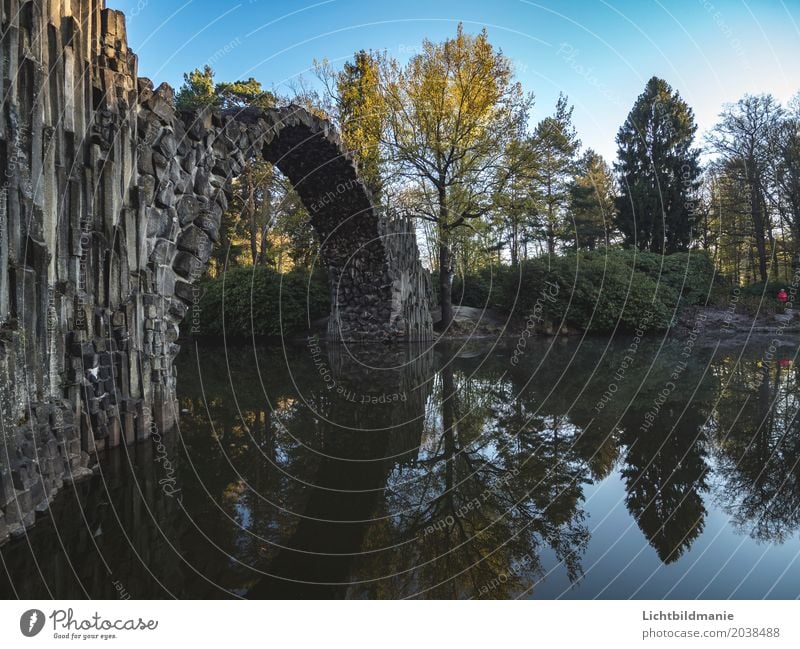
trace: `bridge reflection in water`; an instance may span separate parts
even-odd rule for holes
[[[180,432],[155,443],[107,452],[95,481],[65,495],[27,538],[1,550],[7,574],[0,586],[6,597],[197,597],[630,597],[797,597],[797,538],[800,521],[800,439],[798,435],[798,370],[788,352],[774,363],[762,363],[763,349],[699,350],[685,367],[678,347],[645,346],[622,374],[627,345],[536,343],[528,347],[522,363],[510,365],[511,350],[485,345],[422,347],[327,346],[313,339],[306,346],[259,348],[185,347],[180,360]]]

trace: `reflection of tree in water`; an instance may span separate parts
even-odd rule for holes
[[[708,490],[706,436],[704,430],[705,416],[695,407],[691,406],[680,416],[680,407],[676,405],[677,411],[658,417],[650,429],[645,432],[628,428],[623,435],[623,441],[628,447],[621,473],[627,489],[626,505],[640,528],[663,562],[668,563],[674,562],[689,548],[702,531],[707,513],[702,495]]]
[[[271,371],[263,391],[258,382],[237,382],[232,391],[226,372],[203,368],[204,392],[183,388],[181,428],[192,433],[186,436],[187,454],[192,466],[186,463],[181,467],[183,487],[189,492],[186,499],[196,516],[203,521],[204,529],[224,551],[239,558],[246,564],[261,561],[276,554],[276,545],[285,532],[295,526],[298,519],[291,513],[303,509],[304,491],[298,488],[297,476],[313,474],[320,457],[306,449],[319,449],[321,441],[314,413],[320,406],[315,395],[299,395],[283,372]],[[241,374],[238,367],[232,367],[233,375]],[[241,566],[232,565],[230,570],[239,571]],[[206,491],[216,502],[209,503]]]
[[[701,358],[694,357],[688,362],[678,354],[678,350],[670,348],[659,354],[659,361],[642,380],[633,386],[636,390],[636,405],[625,412],[620,421],[621,435],[620,441],[625,449],[621,475],[627,489],[626,506],[649,542],[664,563],[674,563],[689,549],[704,529],[707,511],[703,500],[709,489],[707,404],[716,394],[716,381]]]
[[[800,423],[797,415],[800,410],[800,388],[797,365],[784,361],[767,364],[760,361],[743,361],[736,365],[732,363],[722,364],[719,369],[722,385],[729,384],[722,392],[716,416],[716,449],[717,473],[721,480],[719,498],[730,515],[735,526],[761,541],[783,542],[800,528]]]
[[[581,575],[580,560],[589,538],[579,506],[582,495],[580,481],[583,472],[568,451],[570,431],[528,422],[527,409],[510,399],[498,407],[513,388],[508,380],[496,383],[500,373],[487,369],[478,379],[447,365],[439,374],[430,404],[436,415],[425,428],[420,453],[414,464],[391,476],[386,511],[399,513],[387,525],[372,530],[368,539],[374,546],[401,543],[388,565],[384,557],[374,560],[371,572],[400,572],[391,584],[391,592],[430,597],[462,597],[466,596],[507,597],[523,591],[543,570],[539,553],[548,546],[565,565],[571,580]]]

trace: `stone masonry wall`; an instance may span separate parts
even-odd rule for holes
[[[124,16],[98,0],[0,0],[0,80],[3,89],[0,122],[0,377],[0,542],[23,533],[65,484],[88,476],[90,458],[97,450],[148,438],[153,431],[169,431],[176,419],[174,358],[178,352],[179,325],[196,297],[191,286],[204,272],[228,202],[229,184],[250,157],[259,155],[273,163],[291,180],[308,209],[321,242],[321,257],[329,272],[333,307],[328,331],[333,339],[352,341],[430,340],[430,280],[420,264],[412,228],[406,223],[390,221],[379,214],[331,125],[296,107],[262,111],[175,113],[172,88],[137,77],[137,57],[127,47]]]

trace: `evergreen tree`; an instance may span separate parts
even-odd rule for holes
[[[532,138],[532,145],[538,160],[537,168],[534,173],[534,190],[539,199],[541,218],[549,255],[554,256],[557,238],[562,238],[565,232],[565,222],[564,213],[568,203],[570,182],[575,168],[575,158],[581,143],[572,124],[573,107],[568,105],[568,99],[560,93],[554,114],[545,118],[537,125]]]
[[[215,85],[215,94],[217,98],[217,104],[222,108],[244,108],[248,107],[265,108],[274,107],[277,103],[277,98],[272,92],[263,90],[260,82],[252,78],[233,82],[222,82]]]
[[[576,248],[594,250],[598,244],[607,242],[608,234],[614,214],[614,190],[612,172],[602,157],[590,148],[578,162],[578,169],[570,188],[570,211],[573,222]]]
[[[325,88],[325,93],[319,98],[320,102],[337,123],[344,144],[358,162],[360,175],[372,192],[374,197],[378,198],[383,187],[381,141],[386,122],[386,104],[381,82],[381,68],[389,63],[386,54],[361,50],[354,54],[352,61],[347,61],[341,70],[335,70],[327,59],[314,62],[315,73]]]
[[[263,90],[260,82],[253,78],[232,82],[214,82],[215,71],[207,64],[202,70],[196,69],[184,75],[184,83],[176,94],[176,107],[181,110],[195,110],[203,106],[212,106],[226,109],[252,107],[268,108],[273,107],[277,104],[277,98],[272,92]]]
[[[654,77],[648,81],[643,93],[639,96],[617,136],[618,158],[615,169],[619,176],[620,194],[617,200],[617,224],[625,239],[626,245],[654,252],[670,253],[688,249],[691,240],[694,221],[694,194],[699,185],[699,150],[692,147],[696,130],[693,111],[664,80]]]
[[[183,75],[184,83],[178,91],[175,98],[176,107],[180,110],[195,110],[201,107],[218,105],[220,97],[215,93],[214,72],[210,66],[206,65],[203,70],[197,69]]]
[[[538,162],[530,145],[530,139],[525,136],[511,139],[506,148],[505,157],[501,174],[508,174],[507,182],[499,184],[500,189],[493,198],[494,208],[491,216],[497,242],[492,246],[496,249],[508,248],[512,267],[527,258],[527,248],[533,237],[537,212],[537,200],[531,189],[533,173],[538,166]]]

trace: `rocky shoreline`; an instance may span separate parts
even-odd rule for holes
[[[787,343],[796,340],[800,343],[800,312],[789,312],[782,314],[752,316],[715,307],[689,307],[684,309],[667,332],[669,336],[679,338],[694,333],[696,338],[705,342],[714,341],[741,343],[753,339],[772,337],[785,338]],[[491,308],[483,309],[459,306],[454,308],[455,314],[453,324],[446,332],[436,330],[435,340],[451,340],[499,338],[518,338],[527,327],[524,319]],[[578,328],[563,326],[559,332],[557,323],[544,322],[542,327],[536,327],[536,334],[542,336],[583,336],[585,331]],[[587,333],[594,338],[609,336],[610,332],[594,332]],[[665,331],[649,332],[651,336],[664,335]],[[438,312],[434,310],[433,315],[437,321]]]

